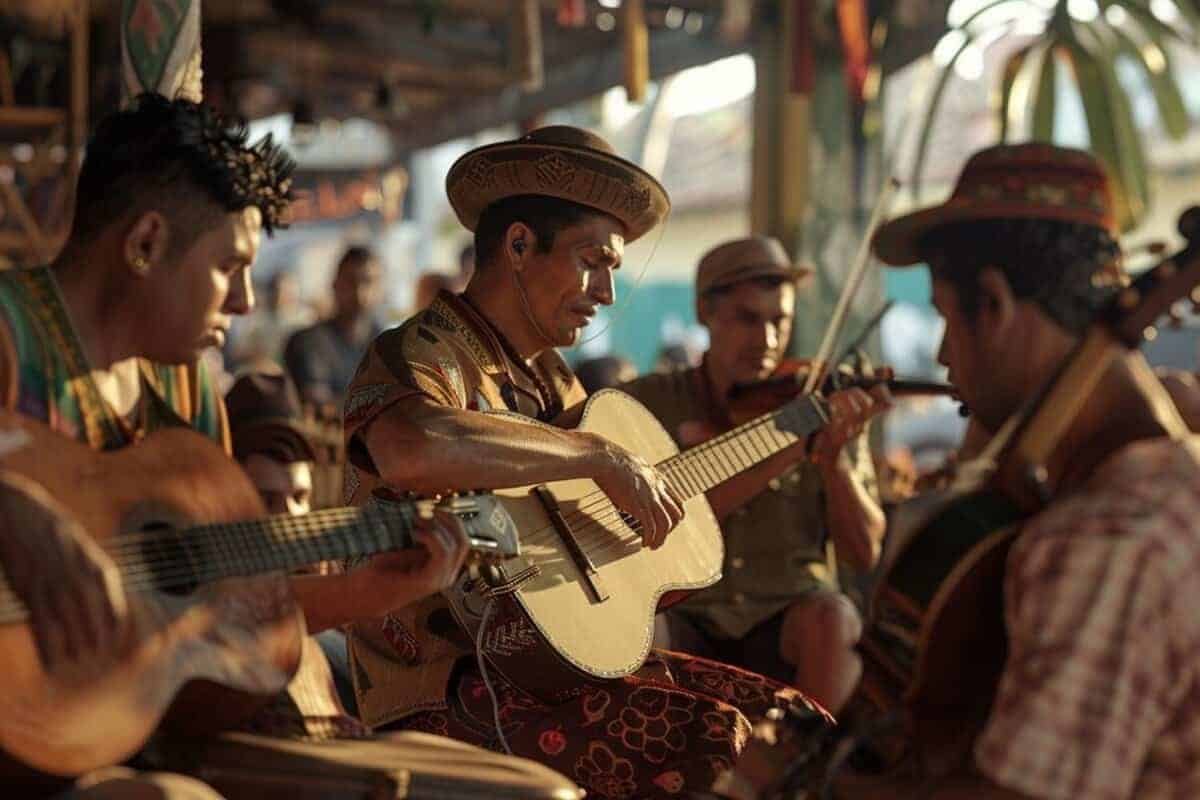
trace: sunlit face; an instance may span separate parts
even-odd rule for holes
[[[214,227],[201,234],[181,255],[154,266],[139,289],[146,294],[146,320],[148,324],[142,355],[162,363],[177,364],[194,362],[205,348],[223,346],[233,316],[248,314],[255,307],[249,269],[258,253],[262,230],[261,213],[252,206],[239,212],[223,213]]]
[[[550,337],[555,347],[573,346],[578,340],[581,332],[594,318],[597,306],[610,306],[615,300],[614,272],[621,266],[624,252],[624,228],[616,219],[603,215],[594,215],[579,223],[559,231],[549,253],[534,252],[527,259],[520,278],[529,301],[531,312],[542,332]]]
[[[264,455],[255,453],[248,456],[242,465],[261,496],[268,513],[275,514],[301,515],[309,512],[311,508],[312,482],[312,466],[310,462],[283,463]]]
[[[790,339],[794,315],[795,289],[793,284],[787,282],[771,287],[752,281],[747,281],[701,300],[700,308],[701,321],[710,331],[710,344],[706,359],[715,381],[733,384],[750,382],[764,378],[774,371],[782,358]]]
[[[355,317],[372,312],[383,300],[384,291],[382,267],[377,259],[372,258],[345,264],[339,270],[333,285],[334,296],[338,314],[350,317]]]

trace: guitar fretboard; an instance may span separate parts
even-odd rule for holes
[[[301,516],[279,515],[250,521],[138,532],[117,536],[107,549],[121,571],[127,590],[178,590],[221,579],[285,571],[322,561],[347,559],[410,546],[415,509],[409,504],[372,505],[364,507],[322,510]],[[5,580],[0,580],[0,624],[24,620],[25,610]]]
[[[678,492],[686,499],[702,494],[738,474],[749,469],[819,430],[828,420],[822,401],[811,395],[796,399],[774,412],[759,417],[693,448],[684,451],[658,465]]]

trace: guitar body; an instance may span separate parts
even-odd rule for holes
[[[969,752],[990,708],[1007,653],[1003,600],[1003,586],[1007,555],[1019,531],[1020,512],[1000,495],[978,492],[953,499],[920,528],[920,533],[885,554],[885,569],[873,597],[871,621],[860,647],[864,657],[864,676],[858,693],[877,714],[903,709],[908,728],[902,737],[913,744],[921,771],[934,776],[959,765]]]
[[[229,579],[201,586],[190,593],[129,592],[130,620],[121,657],[113,664],[82,664],[77,674],[50,677],[42,669],[28,625],[17,623],[0,626],[0,652],[4,653],[5,680],[0,683],[0,750],[30,768],[58,775],[74,775],[122,761],[141,747],[161,722],[193,732],[220,729],[253,713],[259,701],[253,695],[268,695],[283,689],[298,665],[304,633],[303,620],[283,576]],[[170,529],[187,524],[237,521],[263,516],[260,499],[241,469],[214,444],[191,430],[165,430],[132,447],[104,455],[18,416],[0,415],[0,433],[27,437],[29,443],[3,459],[2,467],[38,482],[75,515],[96,541],[111,547],[119,534],[148,529],[169,538]],[[197,682],[193,701],[182,687],[195,680],[218,683],[242,691],[214,693],[214,688]]]
[[[507,578],[534,567],[537,573],[510,596],[499,601],[484,636],[484,653],[508,678],[537,696],[551,700],[580,690],[581,681],[617,678],[639,670],[650,649],[658,600],[668,591],[700,589],[720,579],[724,550],[721,531],[703,494],[686,502],[684,518],[657,551],[643,548],[640,535],[628,527],[593,481],[584,479],[547,484],[576,538],[590,556],[606,598],[598,599],[590,590],[584,575],[532,487],[496,491],[520,532],[521,555],[502,565]],[[637,454],[655,464],[679,453],[674,441],[648,410],[624,393],[601,390],[586,402],[577,430],[593,432]],[[456,593],[450,598],[457,616],[471,632],[477,630],[484,602],[478,593]]]

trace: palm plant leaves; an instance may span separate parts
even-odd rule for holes
[[[999,114],[1001,128],[1000,133],[1000,141],[1006,141],[1008,137],[1009,125],[1019,121],[1021,112],[1014,102],[1014,87],[1028,58],[1034,51],[1034,45],[1027,45],[1016,50],[1005,63],[1002,74]]]
[[[1035,140],[1044,141],[1051,141],[1053,137],[1056,106],[1057,76],[1056,43],[1052,40],[1041,48],[1041,61],[1038,72],[1038,77],[1034,90],[1032,120],[1032,135]]]
[[[1186,135],[1191,122],[1172,68],[1168,48],[1171,43],[1200,44],[1200,0],[1168,0],[1179,13],[1180,25],[1165,24],[1151,9],[1149,0],[1120,0],[1104,3],[1105,10],[1115,7],[1126,13],[1122,21],[1119,14],[1102,14],[1087,22],[1070,19],[1065,0],[1059,0],[1042,34],[1012,54],[1003,67],[998,110],[1001,142],[1013,138],[1026,129],[1034,140],[1052,141],[1058,109],[1057,96],[1060,63],[1065,64],[1079,91],[1087,123],[1091,151],[1108,167],[1114,186],[1118,220],[1124,229],[1136,225],[1146,212],[1150,198],[1149,172],[1144,143],[1135,124],[1130,98],[1118,79],[1113,62],[1128,59],[1142,71],[1151,89],[1164,132],[1176,140]],[[958,27],[964,38],[937,78],[920,135],[910,185],[914,194],[918,191],[934,122],[956,60],[975,42],[993,32],[970,26],[976,19],[1005,0],[998,0],[981,7]]]
[[[1164,129],[1172,138],[1178,140],[1185,136],[1189,127],[1189,119],[1180,89],[1171,69],[1171,61],[1167,49],[1150,37],[1140,45],[1120,27],[1108,24],[1107,30],[1114,44],[1115,52],[1126,57],[1143,71],[1152,90]]]

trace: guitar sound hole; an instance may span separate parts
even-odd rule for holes
[[[152,523],[141,528],[140,533],[146,537],[142,544],[141,549],[147,571],[151,574],[155,589],[171,595],[184,596],[193,593],[199,586],[186,549],[175,530],[165,523]]]

